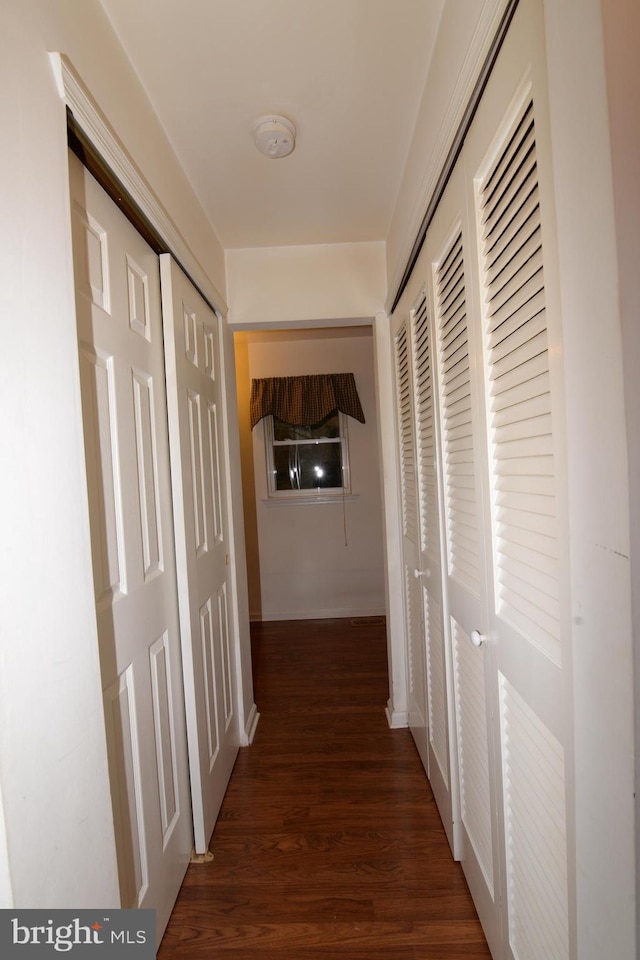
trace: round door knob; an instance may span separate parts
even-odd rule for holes
[[[471,642],[475,647],[479,647],[484,643],[485,637],[480,631],[476,630],[472,630],[470,637]]]
[[[423,571],[421,571],[416,567],[413,572],[414,579],[418,579],[422,577],[427,579],[431,576],[431,572],[429,568],[427,568]]]

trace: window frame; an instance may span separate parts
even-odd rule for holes
[[[341,500],[346,496],[351,496],[351,474],[349,461],[347,416],[338,410],[339,437],[276,441],[274,431],[274,415],[263,417],[265,448],[265,461],[267,477],[267,496],[268,500],[303,502],[317,502]],[[340,444],[343,486],[337,487],[314,487],[280,490],[276,488],[276,471],[274,457],[274,448],[297,446],[311,444]]]

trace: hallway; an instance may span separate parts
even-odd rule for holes
[[[385,627],[373,621],[325,620],[253,624],[252,638],[255,697],[261,716],[254,744],[240,752],[211,842],[214,859],[209,864],[190,865],[158,955],[159,960],[196,960],[210,956],[224,960],[467,960],[491,960],[460,866],[452,860],[431,792],[408,730],[389,730],[384,711],[388,690]]]

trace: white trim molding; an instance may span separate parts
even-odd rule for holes
[[[242,747],[250,746],[255,736],[260,716],[255,703],[253,703],[249,713],[245,727],[241,734],[240,745]]]
[[[468,48],[457,82],[452,91],[439,129],[434,133],[433,146],[424,164],[424,172],[412,206],[412,213],[404,230],[404,238],[398,249],[396,259],[389,276],[388,291],[385,310],[389,314],[403,279],[405,270],[411,258],[414,244],[419,234],[431,200],[436,190],[450,151],[505,12],[511,0],[485,0],[472,41]]]
[[[95,101],[67,56],[56,51],[49,54],[60,97],[74,116],[74,120],[131,198],[144,214],[153,228],[166,244],[173,256],[213,307],[222,317],[226,317],[228,310],[226,302],[210,279],[178,228],[169,215]]]
[[[385,708],[385,712],[390,730],[391,729],[399,729],[408,727],[408,716],[406,711],[398,711],[394,710],[393,704],[391,699],[389,699]]]

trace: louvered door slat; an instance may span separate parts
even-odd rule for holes
[[[432,394],[432,361],[426,296],[423,295],[414,311],[412,323],[414,350],[414,376],[417,400],[416,416],[418,427],[418,451],[417,449],[421,542],[421,549],[435,556],[439,548],[439,530],[437,509],[436,462],[435,439]]]
[[[541,348],[540,352],[514,366],[504,365],[501,375],[488,383],[489,394],[492,399],[492,406],[500,402],[498,398],[503,394],[511,390],[526,391],[534,389],[533,383],[539,376],[548,376],[548,360],[545,350]]]
[[[549,373],[547,371],[534,375],[529,375],[508,388],[502,380],[495,382],[490,385],[493,398],[493,407],[497,417],[503,408],[512,406],[518,403],[548,395],[550,388]]]
[[[531,303],[535,295],[539,293],[543,285],[541,271],[531,277],[516,291],[511,299],[497,308],[496,310],[489,313],[491,320],[491,330],[495,329],[506,320],[514,316],[515,312],[524,307],[525,321],[527,317],[540,311],[539,305]]]
[[[553,442],[551,436],[547,435],[545,436],[536,436],[525,439],[520,439],[502,443],[496,445],[495,454],[496,462],[506,458],[509,460],[521,457],[532,458],[548,456],[550,458],[553,454]],[[501,464],[497,466],[497,476],[500,476]]]
[[[540,534],[547,538],[553,539],[556,530],[555,517],[544,517],[524,511],[515,511],[501,508],[496,511],[496,521],[504,526],[503,540],[515,539],[515,530],[522,530]],[[549,550],[547,555],[557,555]]]
[[[530,568],[536,569],[552,577],[555,572],[555,557],[549,557],[540,551],[515,541],[509,541],[505,539],[502,548],[503,554],[507,557],[511,557],[515,561],[524,565]]]
[[[496,494],[496,502],[501,508],[526,511],[544,516],[553,517],[555,514],[554,505],[552,496],[542,494],[527,492],[505,492],[503,491]]]
[[[523,324],[520,318],[513,318],[500,326],[490,339],[495,373],[498,377],[515,366],[520,366],[524,362],[540,353],[542,346],[546,344],[546,314],[542,311],[535,315],[531,315]],[[507,362],[501,365],[500,361],[506,358]]]
[[[442,293],[442,310],[448,317],[452,317],[458,313],[464,297],[463,282],[463,265],[459,262],[451,274],[446,285],[443,286]]]
[[[537,181],[537,165],[533,108],[529,103],[515,133],[500,156],[481,194],[481,218],[483,223],[484,277],[491,429],[490,443],[495,531],[493,544],[497,611],[523,635],[556,659],[559,655],[559,592],[557,558],[557,530],[553,454],[552,416],[544,287],[544,269]]]
[[[543,437],[548,437],[551,427],[551,414],[539,415],[533,414],[521,420],[514,420],[495,428],[494,437],[496,445],[501,445],[513,441]]]
[[[506,172],[513,163],[513,159],[523,143],[527,141],[533,128],[532,108],[528,108],[524,114],[497,162],[487,179],[485,189],[488,200],[491,201],[504,177]]]
[[[511,270],[504,269],[496,278],[493,283],[487,285],[487,298],[491,306],[492,312],[497,310],[510,299],[516,293],[524,287],[526,283],[542,270],[542,252],[539,246],[531,254],[516,257],[514,263],[510,264]]]
[[[511,156],[507,170],[494,192],[489,195],[482,216],[482,222],[492,221],[494,231],[502,226],[501,221],[510,219],[514,211],[514,198],[519,195],[526,195],[528,191],[528,184],[535,161],[534,152],[534,138],[532,126],[515,153]]]
[[[497,491],[525,492],[529,491],[530,480],[528,475],[506,474],[497,479],[495,486]],[[553,496],[554,488],[553,476],[548,475],[546,476],[538,474],[538,489],[540,493],[549,496]]]
[[[560,744],[506,679],[501,677],[501,725],[504,744],[503,768],[505,804],[510,941],[517,957],[552,957],[556,960],[567,960],[569,953],[566,814],[565,795],[564,754]]]
[[[487,236],[488,247],[492,249],[499,245],[504,232],[510,221],[525,200],[536,186],[535,154],[527,154],[521,166],[517,169],[493,208],[489,210],[484,218],[484,223],[489,225]]]
[[[407,334],[407,328],[403,326],[395,341],[398,412],[400,436],[401,487],[404,534],[415,531],[417,523],[417,511],[415,487],[416,475],[412,417],[411,388]]]
[[[520,183],[527,176],[531,169],[531,155],[534,144],[534,137],[533,124],[531,123],[520,139],[514,139],[513,143],[505,151],[491,179],[486,188],[486,200],[482,215],[482,223],[490,219],[495,223],[498,222],[502,211],[509,208],[510,202],[514,194],[514,180],[519,179]]]
[[[446,337],[443,337],[443,345],[445,349],[448,349],[451,342],[466,325],[466,305],[463,298],[460,302],[456,302],[455,309],[447,313],[447,332]]]
[[[474,650],[466,633],[456,621],[452,620],[453,655],[455,678],[455,700],[458,734],[458,757],[460,784],[461,816],[489,889],[493,892],[493,864],[491,830],[490,796],[483,660],[481,651]]]
[[[553,566],[547,558],[547,567],[552,569],[551,575],[545,574],[539,567],[538,560],[530,554],[528,564],[523,563],[513,557],[510,551],[505,550],[499,569],[505,568],[517,578],[531,587],[532,592],[529,598],[533,601],[535,593],[539,592],[556,601],[558,600],[558,585],[554,575]]]
[[[493,362],[489,374],[489,380],[495,380],[509,374],[516,374],[509,379],[505,379],[500,387],[507,388],[513,385],[521,384],[530,372],[524,365],[539,358],[537,364],[532,364],[531,371],[533,375],[548,369],[547,347],[548,347],[546,331],[542,331],[520,346],[516,346],[512,353],[508,354]]]
[[[530,397],[517,402],[496,404],[495,423],[497,427],[523,420],[530,416],[536,417],[550,413],[550,398],[548,392],[536,392]]]
[[[523,200],[511,219],[504,227],[501,234],[493,238],[494,244],[485,249],[487,276],[493,278],[499,261],[511,245],[515,242],[516,247],[520,246],[526,236],[537,227],[539,221],[537,216],[538,206],[538,199],[537,190],[533,189]]]
[[[538,217],[529,217],[522,229],[499,245],[500,252],[493,263],[487,269],[486,274],[489,296],[492,297],[494,284],[497,288],[504,286],[505,279],[509,279],[519,269],[519,265],[527,261],[536,251],[540,246],[540,226]]]

